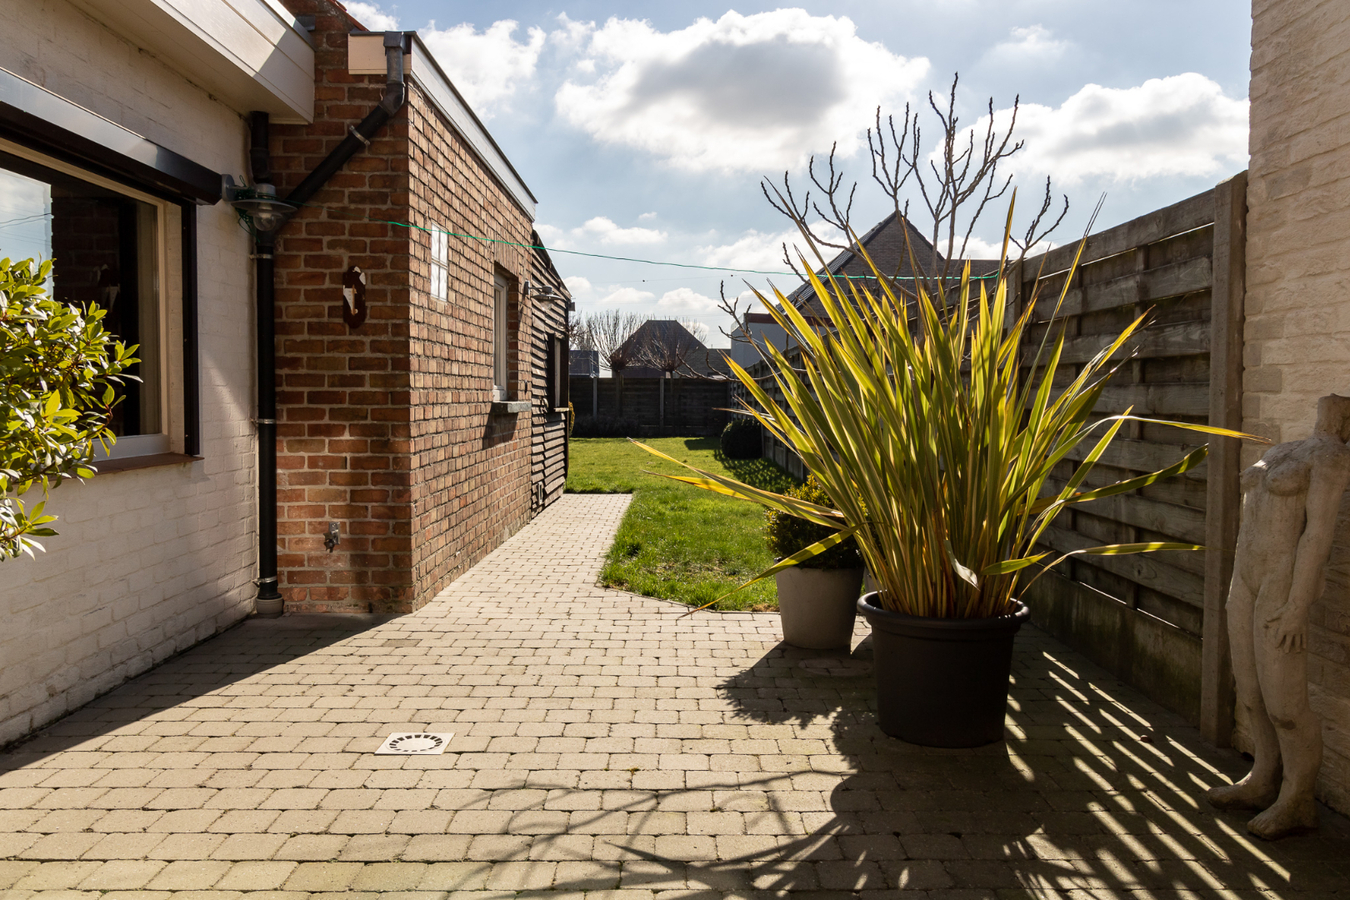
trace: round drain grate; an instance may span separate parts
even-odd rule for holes
[[[379,755],[438,755],[443,753],[453,733],[396,733],[390,735],[375,752]]]

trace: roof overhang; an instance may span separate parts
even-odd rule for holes
[[[412,32],[412,51],[405,55],[405,70],[409,78],[421,88],[431,101],[492,173],[517,205],[534,221],[538,202],[498,145],[415,32]],[[348,39],[349,73],[384,75],[385,69],[382,32],[352,33]]]
[[[314,115],[314,51],[305,32],[298,28],[295,19],[278,0],[70,0],[96,20],[161,61],[239,112],[266,111],[279,123],[310,123]]]
[[[220,199],[222,175],[157,144],[103,117],[4,69],[0,69],[0,136],[91,170],[105,172],[116,179],[148,186],[162,193],[187,198],[201,204],[213,204]]]

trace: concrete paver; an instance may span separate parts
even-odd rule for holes
[[[1243,817],[1209,809],[1202,792],[1246,768],[1238,754],[1206,747],[1194,729],[1031,627],[1018,638],[1005,744],[968,751],[926,750],[884,737],[875,726],[869,642],[860,623],[851,667],[801,666],[826,654],[783,647],[774,614],[684,614],[685,608],[596,586],[597,572],[629,498],[567,495],[416,614],[399,618],[303,617],[250,621],[102,697],[0,756],[0,897],[4,900],[333,899],[568,898],[635,900],[801,896],[821,900],[892,897],[899,888],[953,900],[982,897],[1290,897],[1350,894],[1350,825],[1324,810],[1322,832],[1267,845],[1245,835]],[[393,731],[454,732],[444,755],[392,757],[372,752]]]

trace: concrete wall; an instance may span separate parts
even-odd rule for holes
[[[1314,424],[1316,398],[1331,392],[1350,396],[1350,6],[1341,0],[1254,0],[1253,17],[1244,394],[1244,428],[1277,442],[1306,438]],[[1339,810],[1350,812],[1350,502],[1345,502],[1325,589],[1312,611],[1308,640],[1312,704],[1324,718],[1326,756],[1319,788],[1321,797]],[[1237,746],[1249,747],[1245,722],[1237,721]],[[1243,464],[1256,460],[1262,448],[1247,446]]]
[[[44,539],[47,554],[0,563],[0,743],[13,740],[242,618],[252,607],[255,555],[255,458],[250,420],[253,404],[252,301],[248,240],[228,206],[199,208],[199,280],[202,459],[152,468],[104,473],[86,484],[68,483],[52,494],[49,511],[59,514],[58,537]],[[239,174],[246,172],[244,126],[239,114],[62,0],[6,0],[0,65],[214,170]],[[172,324],[178,323],[179,281],[171,271],[164,280]]]

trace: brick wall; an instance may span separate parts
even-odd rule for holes
[[[236,622],[252,609],[256,556],[256,468],[252,426],[253,368],[249,242],[231,209],[223,204],[198,209],[199,309],[202,459],[168,466],[105,473],[84,484],[67,483],[52,494],[49,510],[59,516],[57,537],[43,539],[46,554],[0,563],[0,743],[18,738]],[[244,173],[245,130],[239,114],[63,0],[8,0],[0,65],[202,164],[221,172]],[[170,346],[181,346],[179,257],[171,241],[169,269],[164,275]]]
[[[530,414],[491,415],[494,277],[503,277],[509,286],[508,398],[529,399],[532,377],[528,337],[534,326],[533,304],[522,296],[523,282],[529,278],[529,252],[520,246],[450,236],[449,299],[442,301],[429,295],[430,233],[416,232],[411,332],[413,574],[418,606],[529,520]],[[410,199],[413,223],[527,246],[532,228],[528,217],[508,196],[421,90],[413,86],[407,110],[411,146]]]
[[[407,113],[399,113],[375,137],[370,147],[345,164],[282,231],[276,254],[278,451],[278,563],[280,587],[290,610],[394,611],[408,608],[413,596],[410,569],[409,261],[412,243],[407,229],[384,223],[407,220],[409,142]],[[353,22],[326,0],[294,0],[287,5],[298,15],[315,15],[316,97],[314,124],[272,127],[272,163],[279,195],[284,195],[305,177],[381,99],[383,77],[347,75],[347,35]],[[342,276],[353,265],[365,272],[368,319],[353,330],[343,320]],[[322,538],[331,521],[339,523],[340,543],[330,553]]]
[[[411,78],[406,105],[363,151],[346,164],[283,232],[277,248],[280,586],[289,610],[366,610],[407,612],[420,606],[529,519],[530,415],[491,415],[494,275],[511,284],[510,397],[529,399],[532,375],[527,355],[534,314],[519,292],[529,274],[528,251],[511,245],[450,237],[449,298],[430,297],[430,226],[528,245],[531,222]],[[327,0],[289,0],[293,13],[316,16],[316,124],[273,127],[273,165],[282,195],[303,178],[381,98],[383,76],[348,76],[346,49],[351,20]],[[366,272],[369,319],[356,329],[342,319],[342,275],[353,264]],[[342,539],[331,553],[322,541],[329,522],[338,522]]]
[[[1350,7],[1341,0],[1257,0],[1253,4],[1251,111],[1243,427],[1277,442],[1302,439],[1312,432],[1317,398],[1331,392],[1350,396],[1350,90]],[[1323,716],[1326,754],[1318,793],[1341,811],[1350,812],[1350,503],[1344,502],[1325,590],[1312,611],[1308,644],[1313,707]],[[1244,722],[1238,721],[1237,743],[1248,747]],[[1262,449],[1249,445],[1243,463],[1255,461]]]

